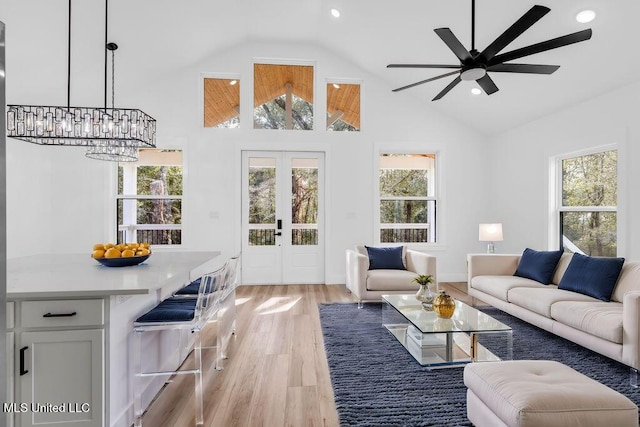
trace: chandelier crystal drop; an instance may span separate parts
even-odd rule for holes
[[[86,151],[85,156],[92,159],[109,161],[130,162],[136,162],[139,158],[139,154],[138,147],[133,144],[128,145],[125,143],[119,143],[109,140],[97,142],[89,146]]]

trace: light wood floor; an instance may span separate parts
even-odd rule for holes
[[[321,302],[353,302],[354,300],[343,285],[283,285],[279,286],[240,286],[237,291],[237,333],[229,348],[229,356],[222,371],[213,370],[214,350],[203,350],[204,369],[205,425],[229,427],[242,426],[339,426],[324,347],[317,306]],[[194,426],[193,395],[193,376],[178,376],[162,390],[150,406],[143,420],[145,427]],[[469,302],[465,283],[440,283],[454,298]],[[204,340],[212,340],[211,335]]]

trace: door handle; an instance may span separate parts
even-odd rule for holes
[[[28,373],[29,371],[25,369],[25,353],[29,346],[25,346],[20,349],[19,366],[19,372],[20,376],[22,376]]]
[[[280,219],[278,219],[277,222],[275,236],[281,236],[282,234],[281,229],[282,231],[282,220]]]
[[[281,236],[282,234],[282,232],[278,231],[275,233],[275,236]]]

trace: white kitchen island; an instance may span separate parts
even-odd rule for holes
[[[8,401],[14,403],[8,416],[8,424],[19,427],[73,424],[79,427],[130,426],[133,422],[130,354],[133,320],[191,280],[222,265],[226,260],[217,252],[176,252],[154,251],[150,258],[138,266],[122,267],[104,267],[85,254],[71,254],[37,255],[7,260],[7,343],[9,368]],[[151,365],[170,364],[176,357],[177,341],[158,337],[145,343],[145,361]],[[157,381],[149,384],[147,400],[153,397],[163,384]]]

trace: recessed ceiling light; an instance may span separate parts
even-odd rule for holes
[[[336,18],[340,17],[341,15],[340,11],[338,9],[334,8],[332,8],[331,11],[331,15]]]
[[[474,95],[479,95],[483,92],[478,88],[475,87],[471,89],[471,93]]]
[[[595,19],[596,13],[592,10],[583,10],[576,15],[576,20],[580,23],[587,23],[592,21]]]
[[[234,85],[237,84],[237,80],[231,80],[230,83],[230,85]]]
[[[340,89],[340,85],[335,83],[333,83],[333,87],[336,89]]]

